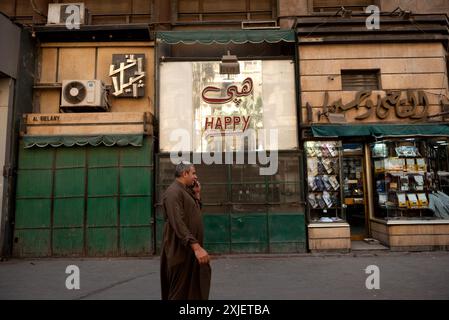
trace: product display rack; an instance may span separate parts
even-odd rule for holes
[[[433,179],[432,174],[428,171],[429,167],[428,160],[419,152],[419,148],[413,142],[403,141],[384,141],[380,143],[376,143],[371,146],[375,186],[375,204],[381,212],[381,215],[386,218],[394,218],[399,219],[431,216],[429,208],[429,194],[432,190],[433,186]]]
[[[310,222],[318,223],[323,222],[341,222],[345,221],[345,210],[342,204],[343,195],[342,166],[342,158],[341,141],[306,141],[305,148],[307,159],[307,206],[308,218]]]

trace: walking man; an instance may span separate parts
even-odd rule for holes
[[[203,247],[203,238],[204,232],[199,200],[199,194],[195,194],[192,187],[196,182],[197,178],[195,167],[191,163],[184,161],[175,167],[175,181],[168,187],[163,196],[164,226],[161,254],[161,288],[162,300],[207,300],[209,295],[211,275],[210,260],[208,253]]]

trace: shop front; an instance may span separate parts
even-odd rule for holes
[[[298,145],[294,35],[293,31],[257,30],[223,31],[211,32],[163,32],[157,34],[158,100],[159,145],[157,159],[156,196],[157,200],[156,241],[159,249],[163,222],[160,202],[163,191],[174,179],[174,163],[184,158],[195,164],[202,187],[203,210],[205,229],[205,246],[211,253],[261,253],[304,252],[306,248],[305,215],[303,202],[301,177],[302,165]]]
[[[154,253],[153,194],[153,91],[153,64],[154,50],[152,41],[92,42],[90,38],[82,40],[76,39],[81,42],[46,42],[39,45],[38,77],[34,86],[33,113],[27,113],[22,120],[18,157],[14,226],[13,256],[20,257],[61,256],[148,256]],[[45,33],[46,39],[51,38],[51,34]]]
[[[368,243],[380,243],[392,250],[412,250],[447,249],[449,244],[449,220],[447,214],[448,139],[449,135],[447,57],[448,30],[447,19],[444,15],[417,15],[412,20],[433,30],[423,37],[409,21],[392,16],[382,16],[382,28],[374,30],[366,29],[366,15],[351,17],[326,17],[326,27],[312,17],[298,17],[297,22],[298,48],[300,60],[301,120],[300,128],[306,174],[305,191],[309,250],[314,251],[350,251],[361,239]]]
[[[447,249],[448,229],[449,225],[447,187],[449,173],[448,158],[449,151],[448,146],[449,128],[448,124],[433,124],[403,125],[386,124],[344,125],[312,125],[311,132],[313,136],[305,142],[307,157],[307,172],[309,216],[309,244],[312,250],[351,250],[351,241],[375,239],[393,250],[420,250]]]

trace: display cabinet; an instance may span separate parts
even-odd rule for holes
[[[307,165],[307,200],[308,216],[309,222],[343,222],[345,219],[345,213],[342,204],[343,195],[342,170],[342,152],[341,147],[342,145],[340,141],[306,141],[305,146]]]
[[[401,140],[385,140],[371,145],[371,157],[373,162],[374,190],[375,212],[378,217],[390,219],[415,218],[432,217],[433,213],[429,208],[429,195],[435,188],[435,176],[429,167],[429,160],[425,144],[421,141],[416,139],[403,139]]]

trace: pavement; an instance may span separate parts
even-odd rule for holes
[[[245,255],[234,255],[214,256],[211,265],[212,269],[211,300],[339,300],[432,299],[449,299],[449,251],[420,252],[360,251],[346,254]],[[16,259],[0,262],[0,300],[18,299],[73,299],[114,300],[119,299],[160,300],[159,269],[159,256],[145,258],[88,258]],[[68,290],[65,283],[73,284],[74,271],[65,271],[70,264],[79,267],[79,289]]]

